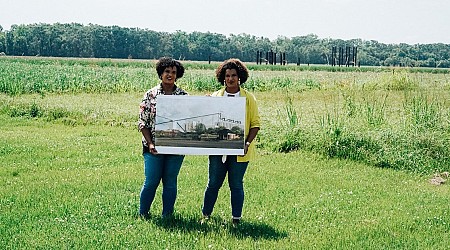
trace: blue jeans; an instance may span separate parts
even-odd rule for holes
[[[174,206],[177,194],[177,178],[185,155],[168,155],[160,154],[154,155],[147,152],[143,153],[144,161],[144,167],[145,179],[140,195],[140,215],[148,215],[152,203],[154,199],[157,188],[161,180],[163,184],[162,199],[162,203],[163,207],[162,211],[162,215],[165,216],[172,214],[174,210]]]
[[[227,156],[227,159],[225,163],[222,162],[222,156],[218,155],[211,155],[209,158],[209,180],[204,195],[204,199],[202,211],[204,215],[210,216],[212,212],[217,199],[219,190],[223,183],[226,175],[228,172],[228,181],[231,194],[231,200],[232,214],[233,218],[241,218],[244,200],[243,178],[249,162],[237,162],[237,156]]]

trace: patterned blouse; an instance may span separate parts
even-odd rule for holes
[[[164,95],[164,91],[161,83],[146,92],[140,105],[139,119],[138,126],[140,132],[143,128],[150,128],[151,137],[153,142],[155,141],[155,125],[156,109],[157,95]],[[174,90],[171,95],[188,95],[188,93],[175,85],[174,86]],[[142,143],[144,147],[149,147],[144,137],[142,137]]]

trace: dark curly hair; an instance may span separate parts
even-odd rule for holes
[[[217,68],[216,73],[216,77],[218,81],[224,85],[225,75],[227,69],[234,69],[236,70],[241,84],[245,83],[247,81],[249,74],[247,67],[245,66],[243,62],[238,59],[234,58],[229,58],[231,59],[226,60]]]
[[[173,58],[167,57],[161,57],[156,64],[156,70],[159,78],[161,78],[161,76],[166,68],[169,67],[176,67],[177,71],[176,79],[183,77],[184,73],[185,70],[183,65],[178,61],[174,60]]]

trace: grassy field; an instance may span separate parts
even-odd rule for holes
[[[450,75],[445,72],[411,72],[406,69],[336,72],[325,70],[269,70],[265,68],[254,68],[247,86],[255,93],[260,109],[263,129],[258,139],[259,157],[251,163],[245,178],[246,195],[243,223],[236,229],[230,223],[229,192],[225,185],[221,192],[211,222],[205,225],[199,224],[203,194],[207,179],[207,156],[187,156],[179,176],[179,191],[175,217],[169,220],[158,218],[161,210],[160,188],[151,211],[156,215],[149,222],[137,218],[139,193],[143,180],[140,135],[135,126],[140,99],[145,90],[158,82],[151,62],[117,62],[109,60],[47,60],[1,59],[0,74],[0,245],[2,249],[58,249],[65,248],[88,249],[414,249],[447,249],[450,242],[448,236],[450,229],[450,198],[448,184],[436,186],[429,182],[434,173],[449,171],[450,125]],[[195,95],[203,95],[216,88],[211,67],[199,63],[189,67],[179,84]]]

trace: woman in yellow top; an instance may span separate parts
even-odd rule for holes
[[[203,217],[202,222],[208,220],[212,212],[217,199],[219,190],[221,187],[228,172],[228,181],[231,193],[232,221],[233,225],[237,225],[241,220],[244,197],[243,178],[247,168],[249,160],[253,159],[255,152],[255,145],[254,140],[260,128],[260,122],[257,104],[254,95],[242,88],[241,85],[247,81],[249,75],[248,70],[244,64],[238,59],[228,59],[219,66],[216,71],[216,79],[225,86],[211,95],[213,96],[236,97],[246,97],[246,126],[244,132],[245,138],[244,155],[240,156],[231,156],[209,155],[209,170],[208,183],[204,195],[204,200],[202,209]]]

